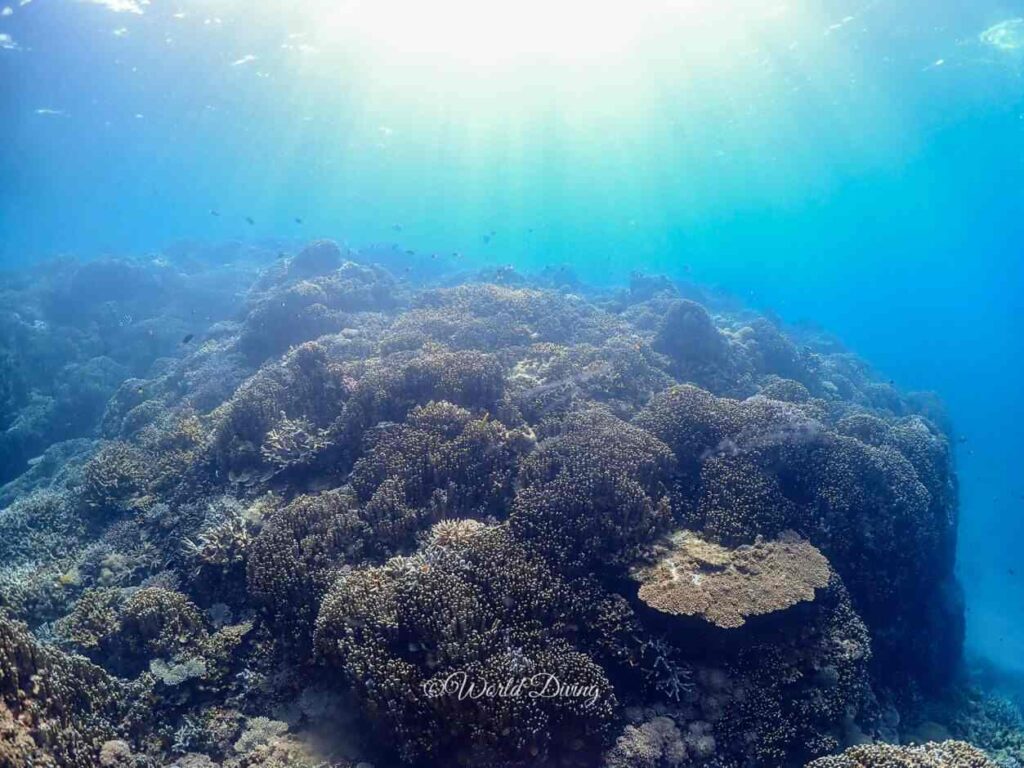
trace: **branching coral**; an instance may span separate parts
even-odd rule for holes
[[[358,512],[356,499],[345,492],[331,491],[319,495],[301,496],[270,515],[253,544],[247,563],[247,575],[250,594],[268,612],[285,644],[300,649],[308,648],[320,600],[346,561],[359,561],[368,531]]]
[[[628,564],[660,533],[672,523],[672,506],[668,485],[674,464],[668,448],[649,434],[599,410],[574,414],[561,425],[562,433],[546,441],[524,463],[520,476],[521,488],[516,497],[510,519],[514,531],[557,559]]]
[[[148,465],[146,455],[134,446],[123,442],[112,442],[104,445],[86,465],[83,474],[83,500],[96,516],[110,516],[124,511],[146,488]]]
[[[227,480],[243,481],[261,473],[268,475],[296,464],[308,463],[326,444],[326,428],[341,412],[347,392],[340,369],[330,360],[324,347],[313,342],[293,349],[280,363],[269,364],[242,385],[231,399],[212,413],[213,431],[207,449],[212,460]]]
[[[0,615],[0,764],[12,766],[39,766],[43,768],[91,768],[98,764],[100,751],[104,743],[117,737],[130,737],[138,733],[146,719],[145,702],[148,693],[146,680],[130,684],[109,676],[100,668],[80,657],[69,656],[37,642],[22,626]]]
[[[325,660],[340,667],[380,718],[387,731],[398,737],[401,750],[408,758],[459,752],[490,765],[534,764],[577,739],[592,746],[599,744],[614,707],[615,696],[601,669],[582,648],[597,647],[597,637],[589,636],[585,617],[595,614],[595,594],[580,585],[569,585],[500,527],[474,528],[469,536],[447,537],[437,528],[430,544],[413,557],[395,558],[382,566],[355,571],[339,580],[325,599],[317,622],[316,645]],[[522,696],[458,696],[460,685],[497,686],[524,679]],[[560,697],[546,697],[540,693],[551,677],[580,686]]]
[[[404,314],[395,325],[392,332],[393,338],[410,340],[419,343],[434,341],[459,349],[495,350],[538,342],[599,342],[621,329],[623,325],[615,318],[599,311],[578,297],[562,295],[554,292],[492,285],[471,284],[427,292],[421,295],[412,310]]]
[[[306,418],[289,419],[283,411],[276,425],[267,433],[260,451],[263,459],[266,463],[279,469],[284,469],[309,463],[327,444],[327,430],[314,428]]]
[[[741,760],[770,765],[791,756],[802,760],[836,751],[850,724],[858,724],[870,732],[874,715],[874,698],[870,688],[869,663],[872,657],[872,643],[867,628],[852,607],[842,583],[834,576],[827,589],[820,592],[814,603],[800,603],[784,614],[782,632],[773,638],[759,638],[744,644],[738,655],[726,668],[730,684],[727,690],[717,686],[712,695],[701,698],[701,707],[715,724],[717,743],[740,755]]]
[[[469,411],[446,402],[433,402],[413,408],[404,424],[383,425],[368,433],[362,458],[356,463],[349,481],[364,504],[363,516],[372,530],[374,546],[385,554],[410,546],[417,533],[440,518],[500,516],[512,492],[512,480],[520,453],[529,442],[521,431],[510,429],[488,417],[474,418]]]

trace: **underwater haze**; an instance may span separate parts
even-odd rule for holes
[[[21,542],[0,577],[0,628],[0,663],[36,647],[40,665],[84,679],[102,674],[107,698],[38,708],[37,720],[87,712],[97,729],[50,742],[26,727],[39,752],[0,743],[0,765],[139,765],[316,765],[306,733],[334,765],[803,765],[906,764],[829,755],[875,742],[946,744],[928,766],[1018,765],[1024,748],[1024,561],[1024,2],[1005,0],[635,0],[631,3],[301,0],[0,0],[0,425],[0,530]],[[553,706],[438,704],[426,689],[438,671],[494,678],[547,664],[582,683]],[[770,674],[750,659],[795,656],[822,635],[821,648],[865,646],[838,661],[822,649],[777,677],[806,681],[752,704]],[[495,598],[485,617],[450,619],[466,635],[502,632],[502,664],[490,667],[489,640],[443,637],[431,616]],[[645,634],[637,657],[587,632],[627,610]],[[657,579],[682,570],[714,582],[699,599]],[[354,613],[372,589],[390,590],[390,619]],[[493,557],[515,564],[514,596],[495,597]],[[192,626],[204,638],[189,659],[159,644]],[[132,699],[159,702],[160,728],[125,710]],[[648,665],[671,672],[675,687],[637,682]],[[565,479],[589,463],[608,469],[602,481]],[[730,590],[767,595],[747,611]],[[541,583],[548,605],[519,610]],[[117,550],[129,538],[146,541],[147,555]],[[742,581],[763,570],[772,587]],[[121,622],[104,636],[98,615]],[[159,464],[159,479],[133,475]],[[705,603],[736,608],[723,618]]]

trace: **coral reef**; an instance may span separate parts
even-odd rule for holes
[[[791,532],[785,532],[776,540],[758,542],[731,550],[703,540],[689,532],[683,531],[674,535],[664,547],[655,550],[656,564],[636,570],[635,577],[640,583],[638,596],[641,601],[661,612],[678,615],[699,615],[718,627],[731,628],[742,626],[747,617],[783,610],[799,602],[814,600],[815,590],[828,586],[831,571],[827,561],[817,549]]]
[[[322,241],[286,250],[184,244],[145,260],[62,261],[0,286],[0,498],[0,765],[218,768],[433,765],[627,768],[887,765],[987,767],[985,756],[960,743],[898,748],[865,741],[965,738],[1004,761],[1020,760],[1021,725],[997,706],[950,692],[961,658],[963,610],[953,575],[958,508],[948,424],[932,397],[901,393],[828,337],[788,328],[692,285],[636,274],[626,290],[602,294],[559,267],[528,276],[507,267],[454,275],[452,259],[422,265],[391,245],[353,251]]]
[[[902,747],[885,744],[867,745],[852,747],[838,756],[820,758],[808,764],[808,768],[993,768],[997,765],[981,751],[962,741],[944,741],[944,742]]]

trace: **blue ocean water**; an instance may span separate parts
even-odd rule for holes
[[[521,270],[566,263],[593,284],[621,283],[636,269],[714,285],[791,323],[812,323],[832,332],[901,388],[934,390],[946,401],[955,428],[961,492],[960,574],[968,605],[968,649],[973,658],[1024,674],[1024,604],[1019,553],[1024,542],[1024,353],[1024,2],[895,0],[758,2],[607,3],[607,7],[440,3],[237,2],[232,0],[7,0],[0,23],[0,267],[15,268],[55,255],[145,254],[179,240],[295,241],[329,236],[355,246],[390,241],[423,254],[457,252],[474,265],[512,264]]]

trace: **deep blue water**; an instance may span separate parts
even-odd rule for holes
[[[362,14],[359,4],[306,2],[9,0],[0,22],[0,266],[12,268],[53,255],[143,254],[183,238],[200,240],[333,237],[356,246],[386,240],[422,252],[461,252],[472,263],[531,267],[567,263],[592,283],[622,282],[631,270],[658,271],[719,286],[792,322],[810,321],[831,331],[902,388],[936,390],[947,403],[957,431],[962,501],[960,573],[968,599],[969,651],[1024,673],[1024,568],[1017,568],[1024,539],[1024,343],[1024,2],[885,0],[857,2],[678,2],[667,24],[662,2],[559,13],[526,4],[495,20],[451,2],[415,12],[387,1]]]

